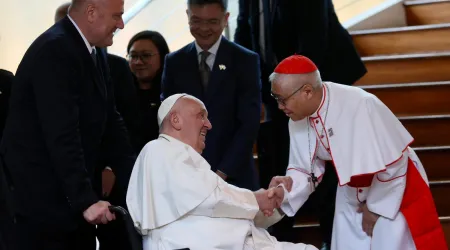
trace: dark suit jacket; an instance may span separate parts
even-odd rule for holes
[[[18,68],[10,101],[10,110],[5,129],[0,151],[4,158],[6,168],[10,171],[14,187],[14,205],[16,215],[31,219],[43,228],[70,230],[76,229],[78,221],[82,220],[82,212],[98,200],[99,193],[94,190],[100,188],[99,183],[94,183],[94,173],[98,167],[104,167],[98,164],[103,154],[109,156],[108,163],[118,175],[117,182],[125,189],[135,159],[122,120],[115,107],[113,89],[110,81],[105,52],[97,48],[97,59],[98,63],[97,70],[82,38],[70,20],[66,17],[54,25],[36,39],[27,51]]]
[[[167,55],[163,75],[162,86],[163,98],[178,93],[185,93],[193,95],[204,102],[209,113],[209,118],[213,127],[207,134],[206,145],[203,155],[210,164],[213,171],[220,170],[229,176],[228,181],[240,187],[254,190],[258,188],[258,183],[252,155],[252,148],[258,132],[259,126],[261,101],[260,96],[260,78],[259,59],[258,55],[221,37],[221,42],[217,53],[206,93],[203,89],[200,77],[196,47],[194,42],[177,51]],[[227,68],[221,71],[218,65],[223,65]]]
[[[0,70],[0,140],[1,140],[5,123],[7,114],[9,98],[10,96],[11,88],[14,76],[11,72],[4,70]]]
[[[263,9],[265,17],[264,27],[265,37],[265,49],[266,59],[263,64],[263,101],[271,106],[274,112],[277,105],[270,97],[270,85],[266,79],[281,60],[296,53],[306,56],[312,60],[318,67],[324,81],[332,81],[337,83],[351,85],[363,76],[367,71],[353,44],[351,36],[341,25],[336,14],[331,0],[316,0],[312,1],[302,0],[289,1],[279,0],[262,0],[265,4]],[[235,34],[235,42],[260,54],[262,52],[259,45],[260,37],[259,0],[239,0],[239,13],[237,21],[237,28]]]
[[[124,119],[132,144],[137,155],[147,143],[152,140],[158,138],[159,134],[159,128],[157,122],[157,112],[160,105],[160,87],[148,90],[140,90],[137,81],[130,69],[128,63],[125,59],[115,55],[108,54],[108,61],[111,73],[111,80],[115,90],[116,106],[118,111]]]
[[[136,150],[140,147],[136,146],[141,144],[140,134],[140,127],[139,110],[137,94],[137,90],[134,77],[130,69],[127,61],[123,58],[109,53],[107,56],[111,74],[111,81],[113,83],[117,109],[123,118],[130,137],[131,142]]]
[[[323,80],[346,84],[352,84],[366,73],[366,69],[352,42],[352,38],[340,23],[336,14],[331,0],[305,1],[306,0],[292,1],[272,0],[265,7],[270,6],[271,11],[265,8],[264,13],[267,22],[264,26],[266,42],[266,53],[276,58],[267,58],[267,62],[273,68],[283,59],[295,53],[306,56],[316,63],[321,73]],[[235,35],[235,42],[260,53],[259,46],[259,0],[239,0],[239,9],[238,24]],[[262,0],[266,2],[270,0]]]
[[[7,178],[7,174],[4,168],[3,161],[0,154],[0,249],[8,249],[9,241],[11,237],[11,227],[13,226],[12,215],[12,211],[10,201],[11,200],[10,196],[9,185],[9,178]],[[5,70],[0,70],[0,142],[1,140],[5,122],[7,116],[8,106],[11,88],[14,75],[10,72]]]
[[[367,71],[362,61],[353,44],[352,39],[346,29],[341,25],[335,12],[332,0],[308,1],[288,1],[274,0],[279,3],[276,7],[276,13],[273,23],[273,29],[272,38],[275,55],[279,61],[291,55],[295,52],[306,56],[316,63],[320,71],[323,80],[328,81],[332,81],[338,83],[351,85],[364,75]],[[280,37],[287,39],[276,39]]]

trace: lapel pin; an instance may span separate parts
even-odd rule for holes
[[[222,64],[220,64],[219,67],[220,70],[225,70],[226,68],[226,66]]]
[[[330,137],[334,135],[333,129],[331,128],[329,128],[328,131],[328,133]]]

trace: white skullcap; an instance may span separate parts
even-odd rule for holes
[[[183,93],[184,94],[175,94],[170,96],[163,101],[160,106],[158,110],[158,116],[157,114],[158,124],[160,128],[161,126],[163,121],[172,108],[179,98],[180,98],[188,95]]]

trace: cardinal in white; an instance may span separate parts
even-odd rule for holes
[[[276,68],[270,78],[273,96],[278,102],[278,107],[289,117],[290,153],[286,177],[274,177],[269,187],[276,186],[280,183],[290,183],[292,190],[285,189],[285,198],[280,209],[288,216],[294,216],[320,182],[325,169],[325,161],[332,161],[339,180],[336,201],[331,250],[445,250],[447,247],[423,166],[415,153],[409,146],[414,139],[396,117],[377,97],[360,88],[322,81],[316,65],[305,56],[295,55],[284,59]]]
[[[314,246],[302,244],[279,242],[264,229],[280,220],[282,216],[276,208],[280,206],[284,196],[283,186],[254,192],[228,184],[210,169],[210,164],[200,155],[205,147],[205,136],[212,127],[207,117],[208,113],[203,103],[196,98],[185,94],[176,94],[164,100],[158,111],[158,119],[161,133],[159,138],[148,143],[141,152],[135,164],[130,180],[126,199],[129,211],[137,230],[143,237],[143,250],[170,250],[186,248],[197,250],[227,249],[232,250],[317,250]]]

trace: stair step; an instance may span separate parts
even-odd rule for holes
[[[295,237],[291,238],[297,242],[301,242],[318,246],[321,242],[321,235],[319,227],[317,212],[318,205],[315,202],[310,204],[305,204],[300,210],[295,217],[295,221],[293,227],[296,232]],[[450,204],[447,200],[447,196],[450,191],[450,181],[446,180],[447,181],[430,181],[430,187],[436,207],[446,234],[447,241],[450,242],[450,224],[450,220]],[[444,223],[446,224],[444,228]]]
[[[314,245],[316,247],[320,249],[322,242],[322,238],[320,229],[318,224],[310,227],[294,226],[292,234],[295,236],[293,237],[292,238],[292,242],[295,243],[301,243]]]
[[[423,165],[426,171],[428,179],[431,181],[450,180],[450,173],[449,169],[450,165],[450,146],[441,146],[439,147],[426,147],[414,148],[416,153]]]
[[[450,192],[450,181],[430,181],[430,187],[433,197],[439,216],[450,216],[450,202],[448,202],[448,195]]]
[[[449,244],[450,242],[450,217],[446,217],[444,218],[440,218],[442,227],[443,227],[443,229],[447,244]]]
[[[448,70],[448,65],[450,65],[450,52],[438,52],[436,53],[408,54],[406,55],[394,55],[380,56],[362,57],[368,71],[366,75],[354,84],[360,86],[366,85],[381,84],[406,83],[439,81],[446,81],[450,80],[450,70]]]
[[[322,238],[321,236],[321,232],[319,226],[319,224],[315,224],[308,227],[305,227],[301,225],[295,225],[293,230],[296,232],[291,233],[296,236],[294,237],[293,238],[293,242],[296,243],[300,243],[311,244],[319,248],[321,247]],[[440,220],[447,242],[450,242],[450,217],[440,217]]]
[[[405,127],[411,134],[415,139],[412,145],[414,147],[441,146],[450,145],[450,133],[447,131],[450,127],[450,115],[438,115],[436,116],[422,116],[400,117],[399,119]]]
[[[450,23],[450,1],[446,0],[426,0],[424,1],[405,1],[404,3],[406,12],[406,16],[408,25],[438,24],[441,23]]]
[[[448,128],[450,128],[450,115],[431,115],[429,116],[416,116],[398,117],[401,122],[414,138],[414,142],[411,146],[413,147],[426,170],[429,180],[433,180],[436,181],[444,179],[450,179],[450,171],[448,171],[446,167],[450,164],[450,133],[448,133]],[[254,152],[255,165],[258,167],[258,156],[256,152]]]
[[[447,170],[450,164],[450,146],[437,146],[435,147],[413,147],[416,153],[423,165],[426,171],[428,179],[431,181],[435,181],[450,180],[450,171]],[[254,156],[256,162],[258,161],[258,157]]]
[[[405,116],[439,115],[450,114],[450,81],[445,82],[413,83],[382,85],[360,86],[365,90],[377,96],[384,104],[388,106],[393,113],[400,117]]]
[[[415,151],[423,165],[426,171],[429,180],[434,181],[438,181],[443,180],[450,179],[450,171],[448,171],[450,163],[450,146],[439,146],[437,147],[424,147],[414,148]],[[257,166],[258,159],[256,155],[255,157],[254,157]]]
[[[439,148],[439,146],[443,146],[450,145],[450,133],[448,133],[448,128],[450,128],[450,115],[428,115],[424,116],[410,116],[398,117],[401,122],[414,138],[414,143],[410,146],[415,147],[430,147],[433,149]],[[256,144],[254,144],[253,153],[253,157],[257,162],[258,158]],[[448,156],[450,157],[450,151]]]
[[[433,52],[450,51],[450,39],[443,39],[443,37],[450,37],[450,23],[447,24],[440,24],[402,27],[356,31],[351,32],[354,44],[361,56],[371,56],[380,55],[401,54],[414,53]]]
[[[437,181],[435,180],[431,181],[429,177],[430,188],[439,216],[450,216],[450,202],[448,202],[446,197],[450,191],[450,180],[443,180]],[[316,197],[312,197],[312,199],[299,210],[295,216],[295,225],[301,225],[306,226],[313,225],[317,224],[318,218],[318,201]]]

